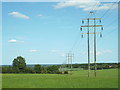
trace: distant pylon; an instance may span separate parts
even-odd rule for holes
[[[68,64],[68,68],[72,69],[72,63],[74,54],[70,53],[68,53],[67,56]]]

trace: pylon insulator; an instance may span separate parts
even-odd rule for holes
[[[102,34],[100,34],[101,39],[102,38]]]
[[[79,29],[82,31],[82,28]]]
[[[82,24],[84,24],[84,21],[82,19]]]
[[[82,37],[83,39],[83,35],[82,33]]]
[[[103,30],[103,27],[101,27],[101,30]]]

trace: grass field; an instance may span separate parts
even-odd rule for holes
[[[75,71],[74,70],[72,75],[68,74],[70,75],[53,74],[3,74],[2,77],[3,81],[2,82],[3,88],[118,88],[118,69],[109,69],[107,70],[98,70],[97,72],[97,76],[95,79],[93,75],[94,75],[93,71],[91,71],[91,76],[89,79],[87,76],[87,70]]]

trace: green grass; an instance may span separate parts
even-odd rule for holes
[[[3,82],[2,80],[3,88],[118,88],[118,69],[110,69],[108,70],[98,70],[97,72],[97,76],[95,79],[94,75],[94,71],[91,71],[91,76],[89,79],[87,76],[87,70],[75,71],[74,70],[72,75],[68,74],[70,75],[53,74],[3,74],[2,76]]]

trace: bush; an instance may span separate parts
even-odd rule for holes
[[[68,71],[64,71],[64,74],[68,74]]]
[[[55,74],[59,71],[58,66],[52,65],[53,66],[48,66],[47,69],[47,73],[51,74]]]

